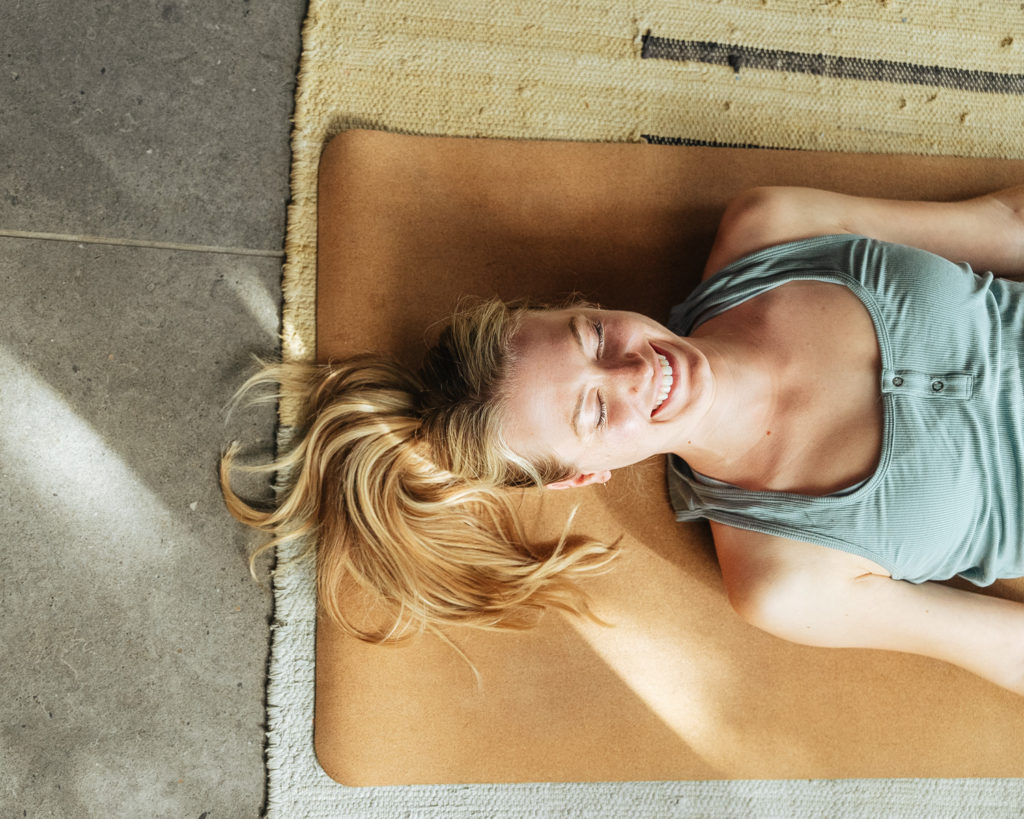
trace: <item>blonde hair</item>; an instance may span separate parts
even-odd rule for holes
[[[282,364],[267,366],[243,385],[242,392],[268,383],[301,400],[301,422],[293,448],[258,469],[288,476],[273,509],[258,509],[235,494],[229,485],[236,447],[222,457],[220,476],[227,507],[236,518],[273,536],[258,552],[299,537],[316,543],[318,600],[324,611],[345,631],[369,642],[385,642],[447,623],[493,629],[522,629],[534,625],[544,609],[551,607],[594,618],[578,580],[607,566],[615,548],[586,538],[569,539],[568,526],[553,548],[539,549],[528,540],[508,488],[541,485],[571,476],[573,467],[549,459],[531,463],[511,450],[500,432],[507,377],[514,361],[512,341],[526,307],[490,300],[455,314],[417,373],[383,356],[365,355],[326,365]],[[389,615],[385,624],[366,624],[347,614],[341,600],[352,581],[386,605]]]

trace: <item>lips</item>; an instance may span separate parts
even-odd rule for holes
[[[657,358],[657,363],[654,375],[656,382],[655,403],[651,413],[651,417],[655,416],[670,396],[676,380],[672,364],[666,355],[654,348]]]

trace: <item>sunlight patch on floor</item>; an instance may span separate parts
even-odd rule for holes
[[[6,348],[0,347],[0,415],[5,421],[0,427],[0,474],[5,485],[31,491],[37,505],[33,513],[61,521],[66,531],[72,533],[77,549],[66,551],[65,558],[80,552],[82,565],[92,565],[115,545],[119,556],[145,560],[148,564],[169,562],[167,552],[155,546],[170,538],[188,537],[164,503],[154,494],[93,427],[75,413],[65,400]]]
[[[253,319],[256,324],[267,337],[268,341],[276,341],[279,333],[279,308],[277,303],[265,286],[252,276],[240,276],[236,278],[230,275],[224,281]]]

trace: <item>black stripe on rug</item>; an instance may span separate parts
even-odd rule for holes
[[[778,150],[796,150],[791,148],[774,146],[768,146],[749,143],[735,143],[679,137],[672,137],[644,134],[640,134],[645,143],[655,145],[713,147]]]
[[[644,36],[641,55],[643,59],[659,59],[696,62],[729,66],[737,73],[746,68],[803,73],[834,78],[881,81],[904,84],[935,86],[990,93],[1024,95],[1024,74],[1010,74],[853,57],[797,52],[702,41],[679,40],[654,36],[649,33]]]

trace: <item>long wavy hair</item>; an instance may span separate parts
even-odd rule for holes
[[[527,306],[488,300],[455,313],[417,372],[383,356],[365,355],[327,364],[269,364],[245,383],[240,393],[268,384],[299,400],[301,417],[292,447],[269,464],[246,468],[285,476],[276,504],[268,510],[249,503],[232,491],[230,477],[238,449],[233,445],[220,461],[220,480],[227,507],[237,519],[272,536],[253,556],[300,537],[316,547],[318,600],[324,611],[346,632],[369,642],[390,641],[449,623],[491,629],[523,629],[534,625],[545,608],[554,608],[594,618],[578,581],[605,568],[615,553],[614,546],[568,535],[568,522],[558,542],[543,549],[529,542],[509,488],[539,486],[571,476],[574,468],[551,459],[530,462],[509,448],[501,432],[510,373],[515,363],[513,340]],[[342,602],[353,582],[387,613],[381,622],[354,614]]]

